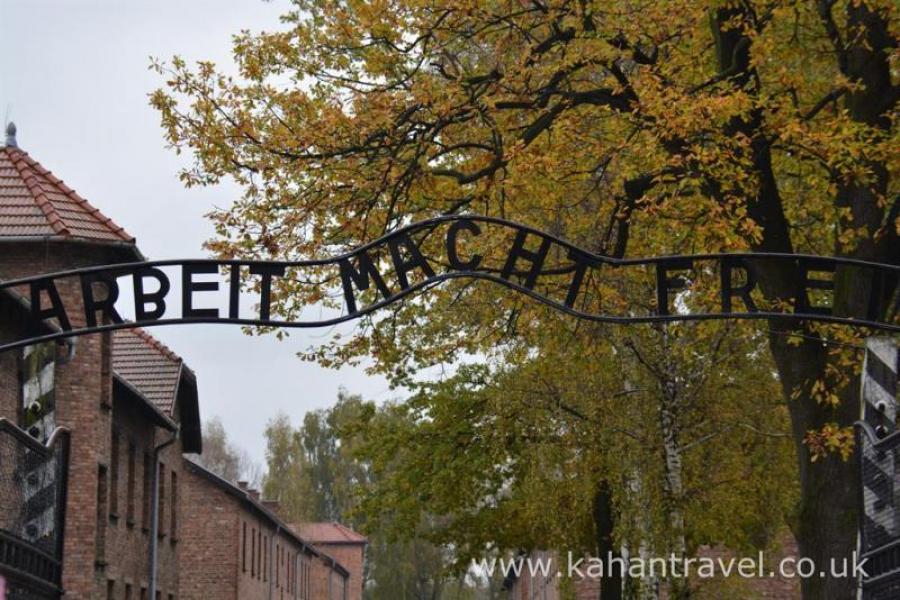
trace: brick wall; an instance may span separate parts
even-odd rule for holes
[[[66,599],[107,598],[111,590],[116,598],[125,598],[125,585],[131,585],[133,600],[141,600],[139,585],[145,585],[148,566],[148,546],[140,533],[129,531],[123,520],[109,517],[109,480],[111,473],[111,440],[113,420],[112,380],[109,368],[111,347],[108,334],[93,334],[77,338],[77,351],[72,361],[56,367],[57,423],[71,430],[63,567],[63,585]],[[121,258],[108,248],[83,244],[37,243],[4,244],[0,253],[0,280],[115,262]],[[15,402],[18,402],[18,367],[14,365],[16,353],[10,352],[0,358],[0,401],[4,413],[10,410],[9,401],[15,388]],[[84,322],[80,286],[76,278],[59,282],[57,288],[74,326]],[[177,572],[174,551],[163,548],[161,554],[167,580],[165,590],[177,591]],[[134,437],[144,444],[151,442],[146,431],[134,431],[124,414],[120,425],[127,438]],[[120,450],[120,487],[125,484],[121,463],[127,453]],[[28,298],[28,289],[20,289],[20,293]],[[173,448],[170,452],[177,457],[180,450]],[[106,486],[98,485],[102,478],[106,480]]]
[[[98,464],[106,451],[111,411],[100,406],[101,390],[111,382],[102,378],[97,365],[101,364],[102,335],[79,337],[77,354],[71,362],[58,368],[56,375],[57,423],[72,429],[64,548],[63,582],[67,598],[78,599],[101,597],[100,593],[105,591],[95,568],[95,544],[97,516],[97,492]],[[4,245],[0,258],[0,278],[7,279],[109,262],[112,258],[104,249],[87,246],[52,243]],[[75,280],[60,283],[58,290],[65,306],[81,307],[81,291]],[[84,322],[83,316],[74,311],[70,318],[73,324]]]
[[[155,471],[152,460],[154,448],[171,439],[172,432],[154,426],[138,407],[143,400],[128,393],[116,392],[113,399],[113,413],[108,450],[104,455],[108,490],[102,527],[98,540],[102,541],[102,559],[97,567],[98,577],[103,583],[101,597],[106,598],[110,591],[116,599],[128,597],[139,600],[143,590],[149,590],[149,569],[151,546],[152,479]],[[177,551],[184,515],[182,486],[181,447],[180,440],[161,451],[162,478],[159,528],[156,533],[158,545],[157,589],[164,600],[178,595],[178,562]],[[174,524],[172,520],[173,506],[176,512]]]
[[[363,586],[362,576],[365,548],[365,544],[351,544],[337,543],[333,544],[323,543],[316,543],[315,547],[335,560],[350,573],[346,581],[347,591],[346,600],[362,600]],[[335,598],[344,598],[339,595]]]
[[[181,441],[177,441],[160,452],[161,471],[164,482],[162,489],[163,505],[160,514],[160,527],[158,533],[158,552],[157,589],[162,592],[161,600],[169,600],[170,596],[180,597],[179,590],[181,580],[179,554],[182,535],[186,521],[184,517],[184,473]],[[171,434],[157,428],[156,444],[159,445],[170,438]],[[175,521],[173,530],[172,514],[175,510]],[[174,497],[173,494],[173,474],[174,478]],[[212,515],[207,514],[207,519]]]
[[[182,511],[183,521],[178,549],[181,581],[180,596],[182,600],[206,600],[212,598],[227,600],[236,600],[236,582],[241,566],[241,556],[235,549],[239,547],[240,525],[234,499],[220,489],[208,484],[188,468],[184,471],[184,483],[182,487]]]
[[[110,453],[105,455],[108,495],[106,505],[106,518],[100,521],[104,528],[101,533],[103,545],[100,570],[117,598],[124,598],[127,585],[131,590],[132,598],[140,598],[140,589],[149,587],[148,572],[150,541],[149,511],[150,497],[144,491],[150,489],[153,474],[143,457],[152,451],[154,443],[154,427],[146,421],[134,406],[138,399],[117,395],[114,399],[113,413],[114,437],[109,439]],[[113,440],[118,447],[118,452],[112,453]]]
[[[303,548],[292,539],[286,536],[280,531],[274,539],[272,551],[274,571],[273,596],[274,600],[282,600],[294,598],[298,586],[294,584],[298,568],[298,559],[303,553]]]
[[[539,561],[553,561],[551,571],[545,576],[539,571],[532,577],[527,574],[528,568],[527,561],[521,572],[522,576],[515,580],[512,587],[509,591],[509,599],[514,600],[559,600],[560,596],[559,584],[556,574],[557,563],[554,553],[543,551],[535,551],[529,556],[536,567]],[[580,596],[578,600],[582,600]]]
[[[180,588],[182,600],[205,600],[212,598],[251,600],[268,600],[270,596],[276,600],[328,600],[328,579],[333,569],[309,548],[305,546],[256,499],[244,489],[204,472],[201,468],[185,463],[183,494],[184,520],[179,548]],[[338,576],[332,584],[332,590],[339,588]],[[308,572],[310,579],[309,585],[303,580]],[[343,595],[333,595],[334,600],[342,600]],[[312,595],[304,595],[307,589]]]
[[[242,509],[239,500],[233,507],[241,530],[240,542],[232,547],[232,555],[242,555],[246,552],[246,568],[242,567],[238,572],[237,585],[238,598],[250,600],[264,600],[268,598],[269,584],[270,542],[274,534],[274,529],[252,514]]]
[[[318,556],[311,559],[312,600],[343,600],[343,579],[332,567],[329,560],[325,557]]]

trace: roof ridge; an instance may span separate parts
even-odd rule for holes
[[[183,401],[193,402],[196,396],[195,389],[189,385],[186,389],[187,396],[180,393],[183,378],[188,370],[183,360],[166,346],[148,333],[135,327],[114,330],[113,343],[112,366],[115,373],[130,383],[148,398],[166,415],[175,418]]]
[[[31,161],[27,160],[27,153],[15,148],[6,147],[13,165],[28,190],[31,194],[53,230],[58,234],[70,235],[71,233],[59,215],[55,207],[46,195],[39,183],[32,167]]]
[[[305,533],[311,541],[324,544],[364,544],[368,543],[367,537],[348,526],[338,521],[310,521],[294,523],[292,526],[297,528],[299,532]],[[332,534],[340,537],[342,539],[327,539],[331,535],[322,533],[321,528],[328,528],[333,532]],[[314,529],[318,529],[324,536],[316,536]]]
[[[264,505],[262,500],[257,501],[246,489],[216,473],[200,461],[182,453],[182,460],[189,464],[189,468],[193,468],[214,481],[229,488],[233,494],[244,500],[261,512],[269,519],[276,524],[282,526],[281,531],[295,539],[305,549],[313,554],[331,561],[332,565],[339,568],[349,575],[348,569],[333,557],[316,546],[314,542],[303,537],[296,528],[296,524],[289,523]]]
[[[14,152],[20,154],[22,159],[33,169],[49,180],[53,184],[59,187],[64,194],[75,202],[103,224],[109,227],[115,235],[119,237],[122,241],[131,242],[135,242],[135,238],[130,236],[125,229],[103,213],[61,180],[48,169],[39,163],[26,152],[18,148],[12,148]],[[69,233],[67,228],[64,233]]]
[[[152,347],[171,360],[180,363],[184,362],[182,357],[181,357],[169,348],[162,342],[153,336],[143,328],[139,327],[135,327],[130,329],[135,333]]]
[[[334,520],[334,525],[338,527],[342,532],[346,534],[348,538],[353,539],[361,538],[365,538],[365,536],[355,530],[340,522]]]

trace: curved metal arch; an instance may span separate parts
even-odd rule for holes
[[[136,269],[142,267],[178,266],[185,263],[212,264],[227,266],[280,265],[288,268],[325,266],[332,265],[343,259],[352,259],[373,248],[381,246],[394,239],[410,233],[435,227],[444,223],[466,221],[500,225],[516,231],[522,231],[548,240],[568,250],[575,251],[599,264],[622,266],[654,264],[681,259],[716,260],[727,258],[813,260],[828,261],[843,265],[866,267],[892,271],[900,275],[900,265],[893,265],[851,258],[823,256],[797,253],[757,253],[753,252],[711,253],[684,255],[667,255],[639,258],[620,258],[603,255],[582,248],[558,236],[527,225],[501,218],[479,215],[446,215],[413,223],[393,230],[350,251],[328,258],[287,261],[224,259],[171,259],[101,265],[61,271],[48,274],[24,277],[0,282],[0,290],[48,277],[57,278],[76,275]]]
[[[345,253],[329,258],[294,261],[228,260],[203,259],[166,260],[94,266],[0,282],[0,291],[22,286],[45,286],[66,278],[104,275],[106,279],[125,276],[152,268],[203,265],[217,267],[246,267],[296,269],[333,266],[365,256],[370,249],[381,249],[399,240],[409,240],[411,234],[434,229],[444,224],[464,222],[500,226],[526,236],[535,236],[545,243],[554,244],[578,257],[593,268],[609,265],[617,267],[640,266],[670,267],[674,270],[684,268],[677,265],[702,261],[767,260],[787,260],[800,265],[805,263],[868,269],[900,279],[900,266],[847,258],[783,253],[736,253],[681,255],[620,259],[590,252],[555,235],[525,225],[494,217],[471,215],[448,215],[406,225]],[[189,323],[232,324],[281,328],[308,328],[332,326],[362,317],[413,294],[449,280],[464,278],[488,281],[508,288],[571,316],[591,321],[616,324],[729,319],[782,319],[805,320],[872,328],[892,332],[900,332],[900,324],[838,316],[815,311],[783,312],[760,310],[739,312],[687,313],[632,315],[616,315],[591,313],[541,294],[528,285],[475,267],[430,274],[389,294],[361,308],[327,319],[295,321],[273,319],[209,316],[167,317],[145,320],[116,322],[33,333],[29,337],[0,344],[0,351],[17,348],[35,343],[112,330]]]

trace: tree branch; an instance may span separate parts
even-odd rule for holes
[[[846,87],[842,86],[833,90],[822,98],[805,114],[801,116],[802,120],[807,121],[812,119],[826,106],[830,103],[837,100],[848,91]]]

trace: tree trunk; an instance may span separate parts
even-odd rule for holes
[[[801,556],[815,560],[817,575],[801,581],[803,597],[810,600],[845,600],[855,596],[855,580],[828,576],[832,561],[850,558],[857,544],[858,476],[855,461],[829,456],[812,463],[804,441],[808,432],[831,422],[849,428],[859,413],[858,380],[854,378],[839,391],[840,404],[834,407],[818,403],[812,393],[812,383],[826,379],[829,357],[821,343],[795,335],[818,336],[804,325],[785,319],[772,319],[770,325],[770,346],[790,413],[798,461],[801,497],[794,529]],[[847,3],[848,30],[855,30],[847,46],[838,33],[834,41],[840,68],[850,80],[864,85],[846,98],[851,118],[878,128],[888,128],[886,114],[897,100],[897,90],[891,86],[887,51],[894,43],[881,16],[871,10],[866,3]],[[745,118],[735,119],[727,128],[733,133],[742,133],[751,140],[750,155],[759,184],[756,198],[748,198],[748,213],[763,229],[763,239],[753,247],[755,251],[792,253],[793,247],[772,164],[770,147],[762,128],[762,114],[758,111]],[[877,201],[887,193],[887,172],[883,165],[869,164],[874,180],[840,185],[835,204],[850,208],[850,215],[840,227],[865,227],[872,239],[853,248],[837,248],[838,255],[897,263],[898,246],[895,229],[888,224],[885,235],[876,241],[874,233],[884,226],[884,207]],[[712,22],[718,50],[719,70],[732,84],[753,94],[759,88],[758,78],[750,60],[750,40],[741,30],[724,27],[727,21],[745,8],[735,5],[714,11]],[[866,280],[856,269],[852,275],[838,271],[835,275],[834,313],[859,317],[885,314],[896,282]],[[798,269],[794,266],[757,261],[757,277],[763,293],[768,300],[789,301],[797,294]],[[823,19],[830,19],[832,1],[819,3]],[[896,204],[890,213],[896,218]]]
[[[818,558],[849,559],[856,546],[859,500],[856,461],[843,461],[833,456],[810,464],[807,447],[798,443],[802,493],[796,532],[802,554]],[[846,107],[853,120],[883,130],[889,129],[887,114],[896,103],[898,90],[892,86],[888,61],[889,49],[896,46],[882,17],[867,4],[847,3],[847,33],[845,43],[837,40],[835,48],[841,70],[852,81],[863,85],[847,96]],[[873,179],[840,184],[835,202],[837,206],[849,208],[850,216],[841,223],[841,228],[866,228],[869,238],[850,248],[836,246],[837,255],[897,264],[900,250],[893,221],[896,217],[897,202],[886,218],[883,204],[888,188],[888,174],[884,165],[869,162]],[[784,342],[773,339],[772,344],[786,394],[795,389],[801,389],[803,401],[790,403],[796,441],[807,429],[820,428],[828,418],[848,427],[860,415],[859,380],[855,376],[840,392],[840,405],[832,410],[817,405],[809,399],[808,384],[816,378],[824,379],[828,363],[821,350],[810,342],[797,349],[786,348]],[[835,275],[834,312],[845,316],[885,318],[891,312],[890,301],[896,289],[896,281],[877,280],[869,274],[856,269],[851,272],[838,271]],[[823,580],[814,578],[803,581],[804,598],[852,598],[855,580],[828,578]],[[817,561],[818,569],[831,567]]]
[[[676,366],[670,359],[668,349],[668,332],[664,324],[662,331],[664,351],[664,380],[660,381],[661,401],[659,414],[663,446],[666,500],[669,525],[672,531],[672,545],[671,552],[682,561],[686,556],[687,552],[685,533],[683,469],[682,454],[678,435],[679,407],[680,399],[675,370]],[[685,600],[691,597],[690,585],[686,578],[672,578],[669,587],[671,600]]]
[[[622,600],[623,594],[623,578],[619,569],[611,569],[607,561],[609,557],[620,558],[621,556],[618,550],[614,545],[613,531],[614,527],[614,517],[611,491],[607,482],[601,482],[599,488],[595,494],[593,516],[595,526],[598,558],[604,561],[606,565],[600,583],[600,600]]]
[[[773,334],[770,341],[790,413],[798,462],[801,497],[793,529],[801,556],[815,560],[817,576],[800,580],[803,597],[808,599],[837,600],[854,598],[855,581],[850,578],[818,577],[818,571],[831,572],[833,560],[850,559],[856,547],[858,499],[858,476],[855,460],[844,461],[834,453],[811,463],[809,449],[803,441],[808,431],[820,429],[829,421],[845,426],[852,424],[858,414],[858,386],[854,381],[845,389],[839,405],[833,408],[817,403],[810,392],[811,383],[824,377],[826,358],[820,346],[808,340],[798,347],[789,346],[783,336]],[[790,396],[799,390],[796,399]],[[834,563],[840,573],[840,563]]]

